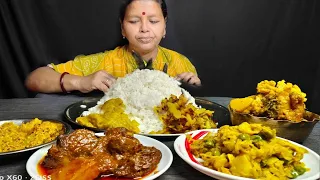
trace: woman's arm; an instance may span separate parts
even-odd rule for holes
[[[176,56],[172,65],[174,71],[175,77],[178,81],[182,81],[185,83],[198,86],[201,86],[201,81],[197,74],[197,72],[195,68],[188,58],[178,53],[176,53]]]
[[[116,80],[112,75],[103,70],[101,70],[87,76],[79,76],[70,74],[66,74],[63,78],[63,85],[66,91],[70,92],[71,91],[78,90],[84,93],[90,92],[94,90],[100,90],[106,92]],[[32,72],[27,78],[25,84],[28,89],[32,91],[40,92],[45,93],[53,93],[62,92],[60,84],[60,80],[61,74],[49,67],[40,67]]]
[[[60,86],[60,80],[61,74],[49,67],[40,67],[32,72],[27,78],[25,82],[26,87],[30,90],[33,91],[45,93],[53,93],[62,92],[62,90]],[[81,76],[66,74],[63,78],[63,85],[67,92],[68,91],[79,90],[79,82],[81,78]]]

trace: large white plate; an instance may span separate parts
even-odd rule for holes
[[[183,134],[176,139],[174,143],[174,148],[177,154],[186,162],[194,168],[199,171],[211,177],[212,177],[223,180],[253,180],[251,179],[227,174],[217,171],[213,170],[195,162],[190,158],[194,158],[196,159],[193,155],[189,156],[187,151],[185,141],[186,143],[186,136],[187,135]],[[312,169],[295,179],[297,180],[301,179],[306,180],[314,180],[320,178],[320,174],[319,170],[320,166],[319,164],[320,162],[320,158],[318,154],[308,148],[294,142],[284,139],[285,140],[298,146],[304,148],[309,152],[305,154],[302,160],[306,165],[309,169]],[[199,130],[190,132],[187,134],[192,134],[192,136],[203,134],[201,138],[200,139],[204,137],[206,134],[206,132],[212,132],[217,133],[218,129],[207,129],[205,130]],[[279,138],[282,139],[284,138]]]
[[[168,138],[171,137],[177,137],[183,134],[144,134],[140,133],[137,135],[152,137],[156,138],[157,137],[165,137],[163,138],[168,137]],[[104,136],[104,133],[103,132],[99,132],[94,134],[96,134],[96,136]]]
[[[163,174],[171,165],[173,160],[173,157],[172,153],[168,147],[159,141],[156,140],[151,138],[140,135],[135,134],[134,137],[138,139],[142,145],[147,146],[153,146],[162,152],[162,157],[155,172],[143,178],[143,180],[151,180],[156,178]],[[51,145],[49,145],[38,150],[33,154],[31,156],[28,160],[26,166],[27,171],[30,176],[35,180],[42,180],[46,177],[44,177],[40,175],[37,169],[37,165],[42,158],[46,155],[48,151],[51,147]],[[103,135],[102,133],[98,133],[95,135],[99,136]]]

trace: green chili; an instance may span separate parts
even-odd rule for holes
[[[297,171],[294,170],[291,172],[292,178],[297,178],[299,175]]]
[[[240,134],[238,137],[239,139],[244,140],[249,140],[250,138],[251,137],[247,134]]]
[[[251,140],[256,141],[256,142],[259,141],[263,140],[261,136],[259,135],[252,135],[251,138]]]

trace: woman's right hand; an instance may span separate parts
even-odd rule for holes
[[[116,81],[116,78],[114,77],[110,74],[103,70],[100,70],[90,75],[82,77],[81,78],[79,81],[79,86],[78,90],[83,93],[87,93],[92,91],[95,90],[101,90],[99,91],[107,92],[110,88]]]

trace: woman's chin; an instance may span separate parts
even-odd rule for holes
[[[152,44],[141,44],[139,48],[139,51],[142,52],[147,53],[145,52],[150,52],[157,48],[158,47]]]

